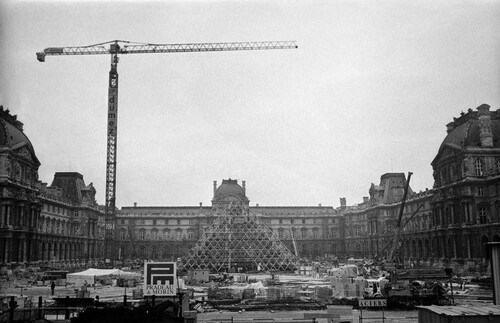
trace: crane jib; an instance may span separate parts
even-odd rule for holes
[[[118,75],[117,71],[118,55],[124,54],[194,52],[225,51],[259,50],[274,49],[296,49],[298,47],[295,41],[238,42],[220,43],[163,44],[144,44],[134,43],[127,41],[116,40],[87,46],[69,47],[50,47],[36,53],[37,60],[41,63],[45,61],[46,56],[111,54],[111,70],[109,75],[108,102],[107,145],[106,180],[106,185],[105,192],[106,196],[105,215],[105,230],[103,254],[105,259],[109,256],[114,254],[113,250],[114,246],[111,244],[114,234],[114,222],[116,219],[116,189],[117,137],[118,105]],[[294,240],[294,247],[297,251],[296,245]]]
[[[60,47],[51,47],[53,48],[48,48],[44,49],[44,53],[49,54],[60,54],[64,53],[64,48]]]

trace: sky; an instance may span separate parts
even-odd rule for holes
[[[84,46],[118,39],[144,43],[190,43],[289,40],[297,41],[298,49],[288,50],[121,55],[118,66],[119,80],[116,206],[170,206],[211,205],[213,182],[228,178],[244,180],[251,205],[272,206],[339,206],[339,197],[346,197],[348,206],[361,202],[372,183],[378,184],[383,173],[413,171],[411,186],[415,192],[433,187],[432,162],[446,134],[446,125],[463,112],[485,103],[495,110],[500,108],[500,8],[499,1],[280,1],[273,0],[235,1],[5,1],[0,2],[0,103],[19,117],[40,161],[39,178],[50,185],[55,172],[78,172],[97,189],[97,203],[104,204],[106,157],[107,92],[110,55],[76,56],[48,56],[44,63],[37,62],[35,53],[49,47]]]

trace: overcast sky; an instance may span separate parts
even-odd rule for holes
[[[37,62],[35,53],[47,47],[83,46],[117,39],[148,43],[185,43],[276,40],[296,40],[300,48],[294,50],[122,55],[119,64],[119,93],[117,206],[144,205],[209,205],[212,197],[212,181],[228,178],[245,180],[251,205],[339,205],[339,197],[346,197],[349,205],[361,202],[372,182],[377,185],[385,172],[413,172],[411,187],[417,191],[433,187],[431,162],[446,134],[446,124],[462,112],[486,102],[495,110],[500,107],[500,1],[230,1],[16,1],[8,0],[0,2],[0,103],[19,116],[41,162],[39,178],[50,185],[55,172],[74,171],[83,174],[87,184],[93,181],[99,203],[104,204],[106,153],[107,89],[110,55],[86,56],[48,56],[45,63]]]

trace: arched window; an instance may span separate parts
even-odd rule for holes
[[[182,238],[182,231],[179,227],[177,230],[176,228],[176,238],[177,240],[181,240]]]
[[[170,230],[166,228],[166,229],[163,230],[163,236],[165,240],[168,240],[170,235]]]
[[[359,225],[356,225],[355,228],[355,236],[358,237],[359,237],[360,233],[360,229]]]
[[[314,239],[318,239],[319,237],[319,229],[317,228],[313,228],[313,237]]]
[[[151,234],[152,232],[152,238],[153,240],[157,240],[158,238],[158,230],[156,229],[152,229]]]
[[[146,238],[146,233],[145,229],[140,229],[139,232],[139,236],[140,240],[145,240]]]

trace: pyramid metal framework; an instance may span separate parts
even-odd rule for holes
[[[217,217],[190,251],[187,258],[183,263],[184,270],[197,269],[208,269],[212,272],[228,272],[241,268],[246,271],[256,270],[273,271],[290,271],[296,269],[297,258],[292,253],[276,236],[270,228],[254,214],[249,211],[248,207],[239,201],[232,201],[227,205],[213,208]]]

